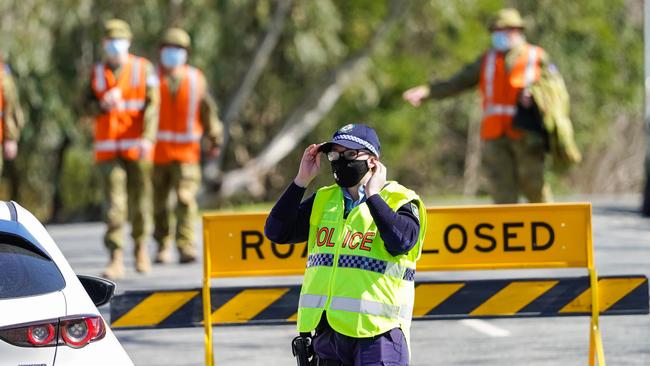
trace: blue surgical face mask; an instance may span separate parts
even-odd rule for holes
[[[491,33],[492,44],[493,48],[499,51],[503,52],[508,51],[511,47],[511,43],[507,31],[495,31]]]
[[[104,50],[107,56],[111,57],[115,57],[127,54],[130,46],[130,41],[127,39],[110,39],[104,41]]]
[[[167,68],[171,68],[183,65],[186,63],[187,57],[187,50],[177,47],[162,47],[160,54],[161,64]]]

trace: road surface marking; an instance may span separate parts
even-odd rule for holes
[[[460,321],[460,323],[473,329],[479,332],[483,333],[492,337],[505,337],[510,336],[510,332],[507,330],[493,325],[485,321],[478,319],[465,319]]]

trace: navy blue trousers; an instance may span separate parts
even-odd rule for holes
[[[315,353],[322,359],[341,362],[343,366],[408,366],[409,356],[408,346],[403,333],[400,328],[395,328],[387,332],[377,336],[369,338],[354,338],[343,335],[333,330],[325,320],[323,329],[319,331],[313,340],[313,345]]]

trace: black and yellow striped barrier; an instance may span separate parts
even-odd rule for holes
[[[417,282],[413,318],[421,320],[510,317],[591,316],[591,293],[588,276],[574,278],[458,281],[434,282]],[[111,325],[113,329],[170,328],[203,326],[203,318],[201,289],[192,290],[130,291],[115,297],[111,302]],[[275,286],[271,287],[247,287],[211,288],[212,308],[212,321],[214,325],[244,325],[281,324],[295,322],[296,312],[301,286]],[[648,278],[641,276],[626,276],[599,277],[599,290],[600,314],[607,315],[649,314]]]

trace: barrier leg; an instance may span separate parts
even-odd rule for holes
[[[592,320],[590,320],[590,336],[589,357],[589,365],[591,366],[595,366],[596,341],[595,340],[595,328],[594,324]]]
[[[589,271],[590,279],[592,311],[590,325],[590,344],[589,361],[590,366],[594,366],[596,358],[599,366],[606,366],[605,362],[602,338],[599,323],[599,315],[600,311],[599,300],[599,296],[598,279],[596,270],[590,267]]]
[[[213,349],[212,327],[211,316],[211,308],[210,289],[210,285],[208,280],[207,286],[205,283],[202,292],[203,300],[203,304],[205,339],[205,366],[214,366]]]
[[[204,262],[203,287],[202,291],[203,313],[204,330],[205,334],[205,366],[214,366],[213,349],[212,324],[211,315],[212,315],[210,287],[211,283],[211,265],[209,249],[208,232],[204,230],[203,258]]]

